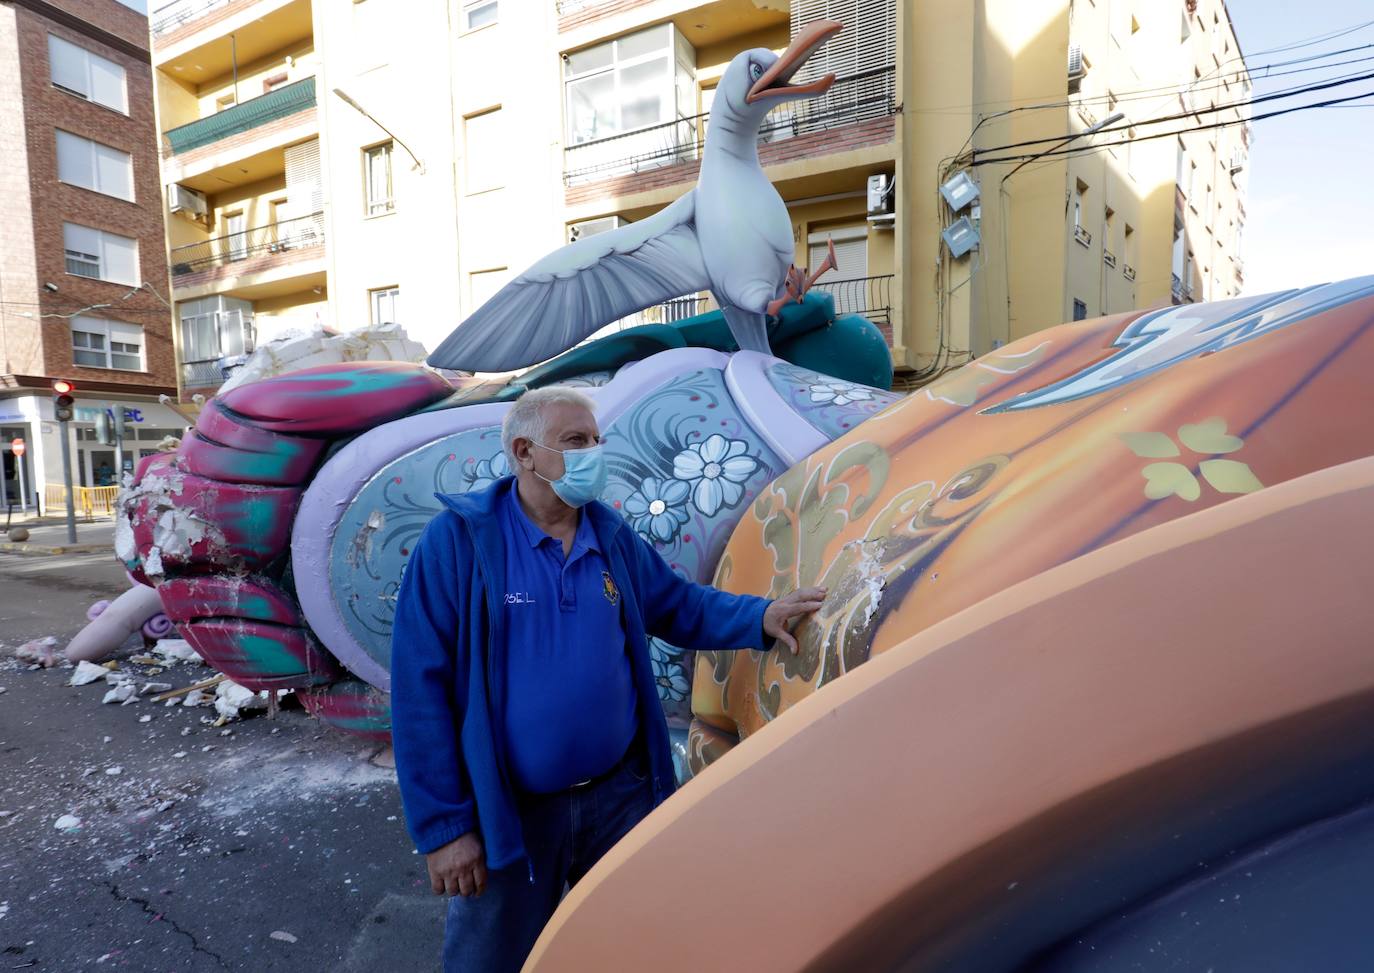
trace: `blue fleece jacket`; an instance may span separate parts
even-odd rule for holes
[[[506,698],[507,647],[499,603],[507,556],[497,513],[515,481],[508,476],[482,492],[438,496],[446,508],[430,522],[410,556],[397,600],[392,640],[392,732],[398,776],[409,832],[419,852],[428,853],[473,830],[480,830],[489,869],[528,860],[506,759],[500,701]],[[642,735],[648,747],[655,804],[663,802],[676,788],[667,730],[651,670],[648,634],[685,648],[760,648],[766,599],[726,593],[681,579],[611,508],[594,501],[585,507],[622,598],[624,624]]]

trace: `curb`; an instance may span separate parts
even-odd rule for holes
[[[26,543],[0,542],[0,552],[12,553],[33,556],[44,556],[70,554],[109,552],[113,556],[113,547],[111,543],[80,544],[56,546],[49,546]]]

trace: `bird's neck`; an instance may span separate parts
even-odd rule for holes
[[[730,116],[709,119],[702,165],[702,175],[714,170],[727,170],[739,167],[759,168],[758,145],[758,123]]]

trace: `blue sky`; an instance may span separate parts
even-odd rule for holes
[[[1374,169],[1374,79],[1266,104],[1256,111],[1370,91],[1364,102],[1372,107],[1317,109],[1258,122],[1254,126],[1244,246],[1245,293],[1258,294],[1285,288],[1374,274],[1374,186],[1369,175]],[[1255,95],[1340,74],[1374,72],[1374,60],[1266,81],[1257,66],[1340,48],[1374,45],[1374,24],[1346,35],[1292,50],[1270,54],[1261,53],[1374,20],[1374,3],[1366,0],[1227,0],[1234,27],[1255,80]],[[1374,56],[1373,47],[1343,55],[1335,60]]]

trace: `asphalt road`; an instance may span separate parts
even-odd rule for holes
[[[0,823],[0,971],[132,970],[141,973],[237,970],[354,971],[429,970],[438,968],[444,902],[429,894],[422,861],[405,837],[394,773],[377,747],[325,728],[295,707],[213,728],[214,710],[139,701],[131,705],[101,705],[104,684],[69,687],[70,669],[29,670],[10,650],[32,638],[54,634],[64,642],[82,626],[89,603],[118,594],[128,584],[109,555],[30,557],[0,553]],[[148,678],[183,686],[207,677],[208,669],[178,665]],[[126,658],[140,648],[136,637],[118,653],[126,669],[146,673]],[[79,830],[63,831],[53,825],[64,814],[81,818]]]

